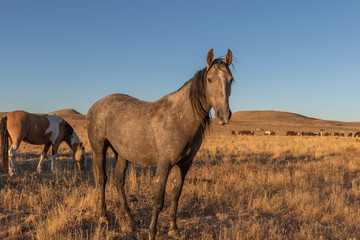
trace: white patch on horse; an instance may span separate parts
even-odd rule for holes
[[[59,127],[61,122],[63,122],[63,119],[58,116],[59,115],[54,114],[52,115],[48,115],[47,117],[49,122],[49,126],[47,130],[46,129],[45,134],[47,134],[51,132],[51,136],[50,139],[52,144],[54,145],[59,135]]]

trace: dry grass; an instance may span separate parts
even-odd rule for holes
[[[360,141],[353,138],[319,137],[311,137],[225,136],[217,135],[207,137],[194,162],[187,176],[179,206],[178,223],[182,235],[189,239],[360,239]],[[58,163],[59,169],[57,174],[52,174],[49,170],[49,161],[45,162],[44,174],[36,174],[36,166],[39,153],[24,146],[25,151],[18,155],[18,176],[10,178],[5,174],[1,174],[0,191],[0,239],[147,239],[147,228],[150,222],[154,168],[135,165],[130,165],[127,177],[126,190],[130,207],[139,230],[132,232],[123,225],[124,221],[121,217],[117,193],[112,181],[113,158],[108,161],[110,180],[106,190],[108,217],[99,219],[95,216],[98,191],[94,188],[92,172],[77,173],[65,150]],[[169,198],[167,197],[164,208],[160,215],[158,229],[158,239],[167,239]],[[167,189],[168,196],[173,184],[171,175]]]

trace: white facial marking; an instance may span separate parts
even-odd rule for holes
[[[52,144],[55,144],[57,137],[58,139],[59,133],[59,126],[62,121],[63,123],[63,119],[61,118],[57,115],[53,114],[54,115],[48,115],[47,117],[50,123],[48,128],[45,132],[45,134],[50,133],[51,131],[51,135],[50,139]]]

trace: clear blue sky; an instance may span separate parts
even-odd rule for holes
[[[209,49],[214,48],[215,57],[224,56],[229,47],[235,59],[233,73],[235,80],[230,101],[233,112],[243,110],[276,110],[292,112],[323,119],[347,121],[360,121],[360,1],[318,1],[314,0],[304,1],[259,1],[94,1],[24,1],[0,1],[0,112],[21,109],[31,112],[44,113],[71,107],[84,114],[96,101],[109,94],[116,92],[125,93],[147,101],[152,101],[178,89],[199,70],[206,66],[206,55]]]

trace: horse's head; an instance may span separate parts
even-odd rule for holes
[[[229,67],[232,61],[232,53],[229,48],[224,61],[220,59],[215,59],[214,61],[213,48],[208,52],[207,59],[207,66],[206,68],[207,72],[205,82],[206,89],[205,92],[205,96],[207,101],[214,109],[217,123],[222,125],[227,124],[231,116],[231,111],[229,105],[229,97],[231,93],[231,86],[233,81],[233,77]]]
[[[85,149],[81,141],[80,144],[77,145],[75,154],[74,155],[74,159],[80,171],[86,169],[86,154]]]

